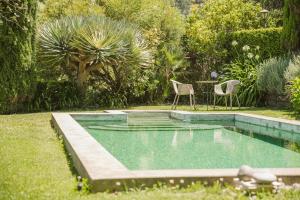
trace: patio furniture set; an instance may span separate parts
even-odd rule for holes
[[[203,93],[204,94],[206,94],[206,98],[207,110],[208,110],[209,101],[211,93],[213,93],[213,108],[215,109],[216,102],[217,96],[219,96],[224,97],[226,109],[227,109],[227,98],[229,95],[230,105],[231,110],[232,108],[233,98],[236,97],[236,101],[240,109],[240,105],[239,100],[237,94],[237,90],[240,83],[240,81],[238,80],[229,80],[222,83],[216,84],[219,82],[214,80],[210,80],[208,81],[198,81],[195,83],[201,84],[205,89]],[[175,97],[172,105],[172,109],[176,109],[180,96],[185,96],[189,95],[190,103],[191,108],[196,109],[195,96],[195,92],[192,84],[188,84],[177,82],[179,81],[171,80],[175,93]],[[211,91],[211,86],[213,86],[213,91]],[[224,87],[225,91],[223,89]]]

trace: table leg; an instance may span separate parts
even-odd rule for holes
[[[207,111],[208,111],[209,97],[209,88],[207,83],[206,88],[207,100],[206,104],[207,102]]]

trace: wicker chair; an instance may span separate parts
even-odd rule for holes
[[[237,94],[237,87],[240,83],[240,81],[238,80],[230,80],[225,82],[224,82],[220,84],[214,86],[214,107],[215,109],[216,98],[217,94],[219,96],[224,96],[225,98],[225,102],[226,108],[227,110],[227,96],[231,97],[230,98],[230,106],[232,110],[232,97],[234,96],[236,97],[239,108],[240,108],[240,105],[239,100]],[[224,94],[222,87],[225,83],[226,85],[226,90]]]
[[[174,80],[171,80],[173,85],[174,90],[176,95],[175,96],[171,109],[176,109],[177,103],[178,105],[179,97],[185,95],[189,95],[190,97],[190,104],[191,108],[195,109],[195,101],[194,90],[192,84],[185,84],[178,82]]]

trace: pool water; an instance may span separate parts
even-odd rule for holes
[[[117,159],[130,170],[180,169],[205,169],[228,168],[238,168],[244,164],[259,168],[293,168],[300,167],[300,154],[295,150],[300,142],[300,138],[297,134],[281,131],[244,123],[231,121],[211,121],[185,122],[169,118],[167,113],[129,113],[127,122],[107,121],[101,121],[97,120],[93,121],[77,120],[89,133]]]

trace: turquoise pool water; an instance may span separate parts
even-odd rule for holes
[[[200,121],[196,123],[191,123],[170,119],[167,114],[163,113],[138,113],[130,113],[128,119],[128,123],[112,121],[91,121],[77,120],[81,125],[103,146],[116,158],[130,170],[178,169],[193,169],[238,168],[244,164],[260,168],[291,168],[300,167],[300,154],[293,150],[300,142],[300,138],[297,134],[239,122],[229,121]]]

